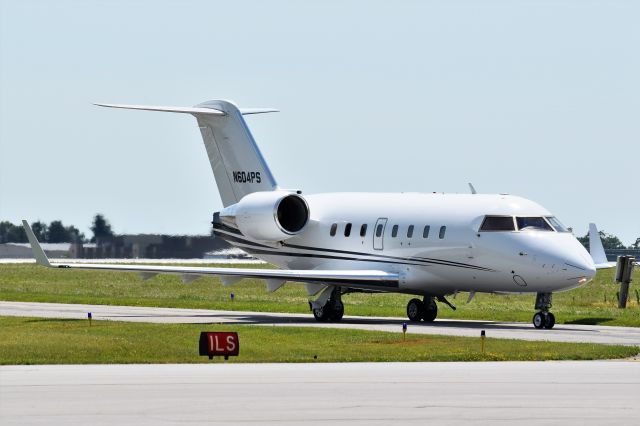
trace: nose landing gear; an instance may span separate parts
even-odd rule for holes
[[[549,310],[552,305],[552,293],[537,293],[536,301],[535,305],[535,309],[540,310],[540,312],[537,312],[533,317],[533,324],[535,328],[540,329],[544,328],[547,329],[551,329],[555,324],[555,317]]]

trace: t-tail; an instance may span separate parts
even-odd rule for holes
[[[236,203],[246,195],[251,193],[265,191],[273,191],[278,189],[277,184],[242,115],[277,112],[273,109],[240,109],[230,101],[213,100],[191,107],[175,107],[108,104],[95,104],[99,106],[118,108],[165,112],[184,113],[193,115],[197,120],[222,201],[225,207]]]

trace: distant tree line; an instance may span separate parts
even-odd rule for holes
[[[600,230],[599,233],[603,246],[604,250],[611,249],[640,249],[640,237],[636,239],[635,243],[627,247],[620,241],[618,237]],[[589,237],[588,232],[585,236],[576,238],[581,242],[585,248],[589,249]]]
[[[93,236],[89,241],[74,225],[66,226],[59,220],[55,220],[48,224],[38,221],[31,223],[32,230],[39,241],[45,243],[73,243],[78,242],[82,243],[90,241],[95,242],[97,238],[111,237],[114,235],[109,223],[102,214],[95,214],[91,228]],[[0,221],[0,243],[24,243],[28,242],[26,234],[22,225],[15,225],[8,221]]]
[[[93,236],[89,240],[74,225],[64,226],[61,220],[54,220],[49,224],[39,221],[33,222],[31,225],[35,235],[40,242],[53,243],[88,242],[96,242],[96,239],[103,239],[113,237],[114,233],[109,222],[103,214],[97,213],[93,219],[91,229]],[[28,242],[25,232],[21,224],[15,225],[8,221],[0,221],[0,243],[24,243]],[[607,233],[601,230],[599,232],[604,249],[640,249],[640,238],[639,236],[634,243],[627,248],[616,236]],[[588,249],[589,245],[588,232],[585,236],[576,238]]]

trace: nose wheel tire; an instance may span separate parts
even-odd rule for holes
[[[438,309],[435,300],[432,299],[427,302],[429,303],[424,303],[423,321],[427,322],[432,322],[436,320]]]
[[[550,312],[537,312],[533,317],[533,324],[536,329],[552,329],[555,324],[555,316]]]
[[[548,329],[552,329],[555,324],[555,317],[551,312],[547,312],[547,313],[545,321],[544,328]]]
[[[422,320],[424,313],[424,305],[422,301],[418,299],[412,299],[408,302],[407,309],[407,315],[410,321],[414,322],[418,322]]]

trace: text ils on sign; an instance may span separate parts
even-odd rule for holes
[[[201,332],[199,344],[199,354],[202,356],[208,356],[210,360],[215,356],[224,356],[225,360],[230,356],[239,356],[239,340],[237,332]]]

